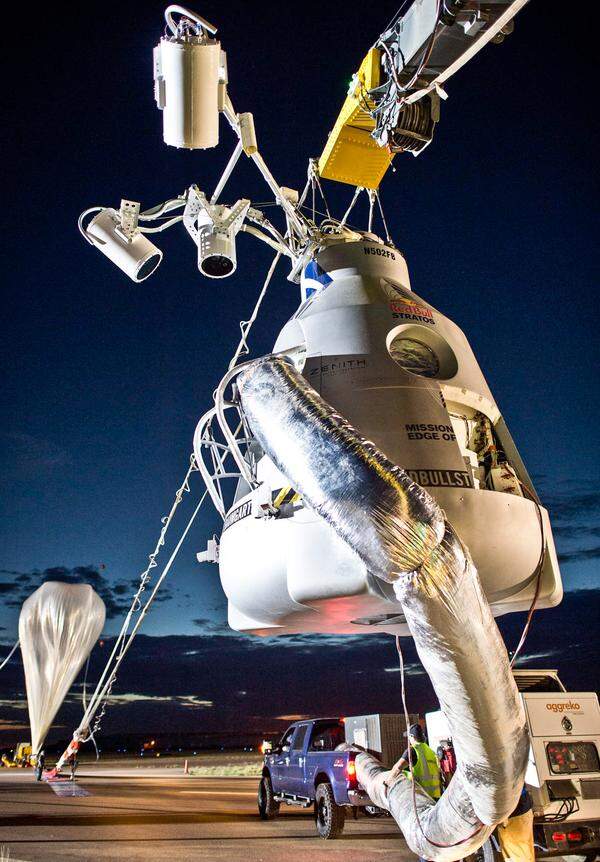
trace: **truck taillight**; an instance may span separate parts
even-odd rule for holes
[[[346,765],[346,776],[350,784],[356,784],[356,765],[354,760],[349,760]]]
[[[567,836],[565,832],[560,832],[556,831],[552,833],[552,838],[553,842],[558,843],[564,842],[565,841]]]
[[[567,833],[567,838],[569,842],[581,842],[583,837],[582,832],[578,830],[574,830]]]

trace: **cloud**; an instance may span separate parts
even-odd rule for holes
[[[562,653],[562,649],[550,649],[534,652],[530,652],[520,653],[515,663],[517,666],[532,661],[537,661],[541,659],[561,657]],[[577,645],[571,645],[574,647]]]
[[[600,492],[583,490],[568,492],[560,492],[553,490],[544,495],[543,503],[550,512],[551,519],[563,521],[583,516],[588,518],[600,512]]]
[[[214,702],[210,700],[203,700],[194,695],[188,695],[186,696],[180,696],[176,698],[176,701],[180,703],[182,706],[192,708],[213,708]]]
[[[9,596],[3,603],[8,607],[19,608],[32,592],[43,583],[50,581],[57,581],[69,583],[89,583],[105,603],[107,620],[124,615],[128,610],[139,583],[138,579],[120,579],[113,582],[104,573],[104,566],[82,565],[70,568],[63,566],[50,567],[43,570],[33,570],[29,572],[18,572],[10,570],[0,570],[0,575],[7,579],[0,582],[0,595]],[[172,598],[172,593],[168,587],[163,587],[155,598],[155,602],[164,602]]]
[[[14,721],[4,719],[0,719],[0,732],[20,730],[25,730],[29,731],[30,727],[29,724],[25,724]]]
[[[234,636],[237,634],[231,630],[225,621],[214,620],[209,618],[201,617],[192,620],[192,624],[199,628],[203,633],[210,634],[218,634],[226,636],[230,635]]]
[[[213,706],[213,701],[200,698],[193,694],[187,695],[157,695],[128,692],[129,693],[111,695],[108,701],[110,706],[128,706],[132,704],[147,703],[169,703],[188,708],[209,708]]]
[[[600,493],[591,482],[580,482],[555,480],[547,478],[540,484],[542,500],[550,515],[552,530],[556,543],[559,562],[563,565],[581,563],[600,559],[600,546],[596,540],[600,539]],[[570,578],[577,584],[577,570],[570,571]]]
[[[259,638],[232,632],[207,632],[198,627],[195,634],[164,636],[137,635],[120,669],[99,735],[103,747],[110,748],[109,736],[120,745],[125,737],[141,733],[166,734],[172,742],[196,734],[220,745],[233,738],[260,739],[279,733],[288,716],[352,715],[399,711],[401,707],[398,661],[393,636],[377,635],[325,637],[309,636]],[[560,606],[535,612],[519,667],[555,666],[570,691],[586,691],[600,688],[600,629],[596,622],[600,611],[600,589],[568,592]],[[435,694],[418,658],[412,639],[401,641],[406,669],[406,692],[410,711],[421,714],[438,707]],[[25,719],[22,666],[10,662],[2,673],[2,697],[22,704],[14,710],[0,704],[0,713],[12,721]],[[514,649],[520,638],[526,613],[502,615],[497,621],[508,650]],[[75,687],[57,719],[72,730],[81,719],[81,691]],[[107,637],[104,648],[92,651],[88,676],[88,692],[99,678],[115,638]]]
[[[27,710],[27,702],[25,698],[19,699],[0,699],[0,707],[7,709],[20,710]]]
[[[72,459],[67,451],[46,438],[38,438],[28,434],[12,433],[2,433],[4,439],[2,447],[3,457],[2,466],[4,475],[24,479],[34,475],[39,475],[40,471],[51,471],[66,467],[72,463]]]
[[[598,547],[586,548],[566,552],[560,552],[558,555],[558,561],[563,564],[588,560],[600,559],[600,546],[596,546]]]
[[[108,700],[109,704],[114,705],[127,705],[140,702],[168,702],[172,700],[172,696],[170,695],[163,696],[140,694],[141,693],[127,692],[129,693],[117,694],[112,694]]]
[[[600,538],[600,526],[574,525],[568,524],[570,525],[560,525],[553,527],[553,534],[557,537],[568,539],[575,539],[589,537],[593,537]]]
[[[404,669],[405,676],[415,676],[424,674],[425,672],[423,668],[419,663],[406,664],[405,662]],[[400,669],[399,665],[397,666],[387,667],[382,669],[387,673],[400,673]]]

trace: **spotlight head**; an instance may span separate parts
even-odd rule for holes
[[[246,199],[239,200],[232,208],[224,205],[211,204],[197,187],[191,186],[183,218],[184,225],[196,243],[198,250],[198,267],[201,273],[210,278],[224,278],[233,274],[237,266],[236,245],[235,237],[241,228],[251,202]]]
[[[101,210],[90,222],[84,232],[85,238],[135,282],[141,282],[150,276],[156,269],[162,260],[163,254],[150,240],[135,227],[129,229],[124,225],[122,213],[112,208],[106,208]]]
[[[233,274],[237,266],[235,231],[233,225],[226,227],[223,221],[229,211],[226,206],[213,206],[210,213],[204,209],[198,215],[196,224],[197,228],[198,268],[203,275],[212,278],[224,278]]]

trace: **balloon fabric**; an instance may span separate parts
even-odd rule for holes
[[[32,753],[38,754],[51,725],[73,682],[100,635],[104,625],[106,612],[104,603],[90,585],[78,583],[46,582],[23,603],[19,620],[19,633],[25,676],[31,731]]]

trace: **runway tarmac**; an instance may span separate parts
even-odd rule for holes
[[[114,860],[158,860],[172,862],[207,860],[234,862],[368,862],[412,862],[417,859],[408,849],[395,824],[389,819],[369,819],[362,814],[357,821],[348,818],[342,838],[326,842],[317,837],[311,812],[285,807],[279,819],[265,823],[258,818],[256,804],[257,778],[200,778],[173,774],[167,769],[128,770],[124,769],[90,769],[86,765],[78,776],[78,784],[91,795],[80,797],[58,797],[46,783],[35,783],[30,770],[0,770],[0,847],[12,862],[62,862],[69,859],[90,862]]]

